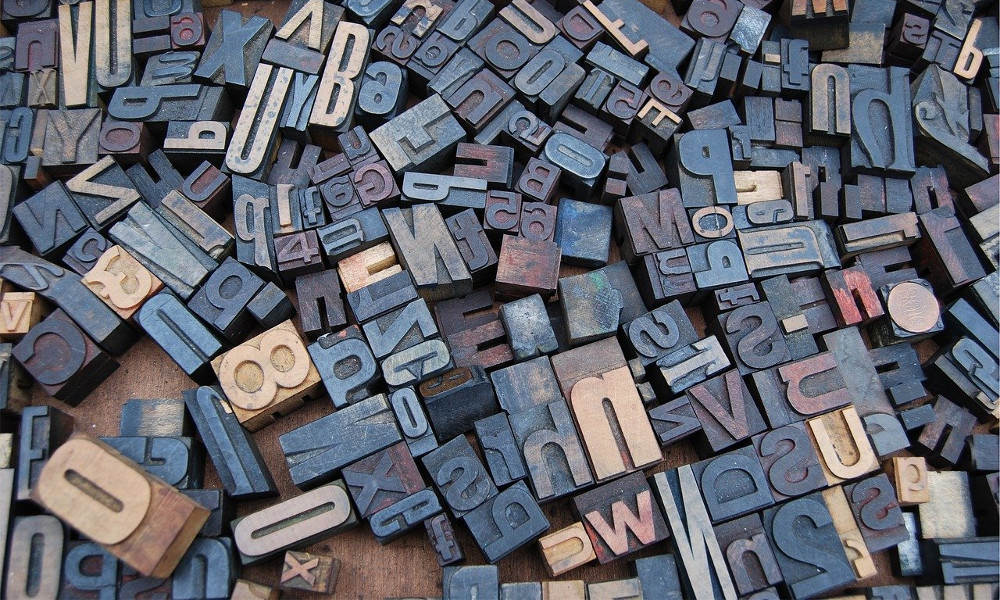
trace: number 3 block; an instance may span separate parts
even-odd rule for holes
[[[238,420],[250,431],[256,431],[269,424],[278,417],[283,416],[301,407],[305,398],[319,388],[321,378],[291,320],[288,320],[232,349],[212,361],[212,366]]]

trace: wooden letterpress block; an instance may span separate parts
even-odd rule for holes
[[[588,533],[581,522],[577,521],[571,525],[542,537],[538,540],[539,548],[542,553],[546,570],[551,577],[555,577],[597,559]]]
[[[423,408],[412,388],[402,388],[391,392],[389,401],[403,435],[403,439],[408,445],[411,454],[415,457],[422,456],[438,447],[436,438]]]
[[[498,492],[496,486],[482,463],[464,436],[460,434],[423,457],[422,461],[431,478],[453,514],[457,517],[462,517],[488,500],[496,496]]]
[[[499,486],[504,486],[528,476],[525,464],[513,435],[507,415],[502,412],[477,421],[474,425],[478,442],[494,482]]]
[[[458,177],[466,177],[486,180],[490,188],[509,189],[513,183],[513,177],[514,153],[512,148],[504,146],[480,145],[464,143],[458,143],[456,150],[456,162],[453,174]]]
[[[400,173],[410,170],[430,171],[453,152],[457,143],[465,138],[465,133],[458,121],[450,113],[447,106],[440,96],[435,94],[373,131],[371,137],[373,143],[395,172]],[[427,137],[431,139],[431,143],[426,142]]]
[[[405,443],[401,442],[345,467],[341,473],[358,510],[360,518],[366,518],[400,501],[425,487],[424,482]]]
[[[305,397],[315,392],[321,381],[317,370],[291,321],[286,321],[218,357],[212,361],[212,367],[218,377],[223,390],[230,401],[234,412],[245,427],[256,430],[268,424],[279,416],[301,407]]]
[[[944,466],[957,464],[964,451],[964,441],[972,431],[977,419],[974,415],[942,396],[938,396],[935,400],[933,406],[934,419],[924,426],[914,443],[928,454],[928,461],[932,464]]]
[[[930,500],[918,506],[921,539],[952,538],[973,537],[975,532],[975,521],[969,489],[968,474],[960,471],[928,471],[927,478]]]
[[[61,594],[77,597],[99,597],[103,594],[114,596],[120,573],[120,561],[94,542],[78,542],[68,541],[65,545],[65,556],[62,567],[63,579]]]
[[[203,479],[204,451],[199,442],[186,437],[155,437],[129,436],[127,437],[101,437],[101,441],[107,444],[123,456],[133,461],[145,471],[173,487],[186,489],[201,487]]]
[[[928,471],[925,457],[892,457],[891,468],[887,468],[887,472],[892,478],[900,505],[905,506],[919,505],[930,500],[930,492],[928,484]]]
[[[900,67],[890,67],[886,69],[853,64],[849,69],[851,99],[852,103],[852,127],[850,147],[847,155],[852,170],[881,175],[889,174],[910,175],[915,171],[914,155],[909,141],[913,136],[911,119],[907,118],[910,112],[907,108],[910,104],[910,85],[908,73]],[[879,102],[886,107],[886,111],[877,115],[868,109],[872,102]],[[814,41],[809,39],[812,49],[818,49]]]
[[[895,546],[908,538],[896,494],[888,477],[884,474],[879,474],[849,485],[845,485],[843,489],[850,505],[856,522],[866,544],[871,552],[876,552]]]
[[[574,264],[591,267],[601,267],[608,263],[607,251],[611,236],[612,212],[611,208],[577,201],[563,197],[559,202],[558,216],[554,240],[562,248],[562,259],[568,264]]]
[[[836,528],[821,495],[815,493],[764,511],[764,528],[772,547],[779,566],[787,584],[794,597],[800,597],[834,588],[853,581],[855,576],[844,552]],[[820,560],[818,548],[824,548],[824,571],[818,574],[813,566],[815,560]],[[812,516],[804,520],[799,518],[806,515]]]
[[[473,596],[487,598],[500,598],[499,572],[497,567],[492,565],[478,565],[470,566],[445,567],[443,571],[443,600],[456,600]]]
[[[172,597],[178,600],[192,600],[196,598],[225,598],[232,588],[236,578],[237,568],[234,555],[232,541],[227,538],[216,539],[208,538],[199,538],[194,541],[172,575],[171,590]]]
[[[181,494],[158,479],[147,474],[106,445],[86,435],[76,434],[53,454],[42,473],[32,495],[33,499],[144,575],[165,578],[175,567],[208,517],[209,511]],[[74,479],[67,476],[70,472],[79,474],[91,482],[96,482],[93,487],[73,483]],[[114,498],[123,508],[116,512],[110,510],[101,500]]]
[[[628,368],[624,366],[593,377],[586,377],[569,387],[568,400],[597,481],[602,481],[618,475],[654,464],[662,459],[657,440],[642,406],[642,401],[635,389],[635,383]],[[612,407],[616,428],[612,424],[607,408],[608,404]],[[613,448],[619,448],[619,453],[608,452]],[[615,431],[622,432],[620,439]]]
[[[130,320],[146,301],[163,289],[163,283],[149,272],[146,268],[119,246],[111,247],[102,255],[93,268],[82,279],[83,283],[98,296],[123,319]]]
[[[372,532],[380,544],[387,544],[408,532],[419,527],[421,523],[441,513],[442,508],[437,496],[432,489],[427,488],[408,496],[371,516],[369,522]]]
[[[336,333],[330,333],[319,336],[316,341],[308,346],[309,353],[322,379],[327,392],[335,406],[339,408],[369,397],[378,373],[378,365],[374,356],[357,326],[353,325]]]
[[[797,422],[753,436],[753,444],[767,477],[767,481],[774,498],[780,501],[788,498],[807,494],[825,486],[826,482],[820,463],[803,423]]]
[[[286,67],[275,68],[266,64],[261,64],[257,68],[248,92],[248,101],[241,112],[226,153],[225,167],[232,173],[265,180],[269,172],[277,140],[276,135],[282,106],[294,72]]]
[[[455,536],[453,527],[447,515],[440,514],[424,521],[428,539],[435,551],[439,566],[443,567],[464,560],[464,555],[458,541]]]
[[[686,393],[689,400],[702,425],[705,440],[714,452],[722,450],[765,430],[766,425],[744,382],[737,371],[731,370],[688,389]]]
[[[399,429],[384,394],[379,394],[309,423],[280,436],[279,441],[294,482],[300,488],[331,480],[334,474],[345,466],[390,446],[402,439]]]
[[[336,270],[331,269],[296,277],[295,283],[301,327],[308,339],[314,340],[324,333],[329,332],[346,324],[346,315],[340,291],[340,285]]]
[[[239,578],[234,585],[230,600],[279,600],[281,593],[279,589],[270,587],[266,585]]]
[[[534,241],[554,241],[557,212],[557,206],[536,202],[522,202],[521,207],[521,213],[519,223],[519,236]]]
[[[254,322],[247,306],[264,286],[264,282],[243,265],[229,257],[219,267],[214,270],[205,283],[191,299],[188,306],[196,314],[209,324],[231,343],[237,343],[245,339],[249,333]]]
[[[877,413],[892,414],[893,410],[859,332],[855,327],[838,330],[825,334],[823,340],[825,345],[835,358],[842,372],[851,375],[845,376],[844,381],[850,393],[859,416],[864,417]]]
[[[184,400],[227,492],[232,498],[251,498],[275,495],[277,490],[255,442],[240,425],[229,404],[219,388],[203,386],[197,389],[184,391]]]
[[[662,511],[671,532],[671,545],[680,564],[685,594],[706,594],[732,597],[736,595],[735,587],[725,563],[723,553],[709,519],[707,510],[699,492],[695,476],[690,466],[684,466],[656,474],[649,480],[659,507]]]
[[[48,312],[43,300],[34,292],[5,292],[0,299],[0,339],[11,341],[19,340],[29,333],[30,329],[40,322]]]
[[[494,564],[518,548],[533,541],[549,529],[549,522],[524,482],[517,482],[505,490],[487,499],[463,517],[481,551],[489,563]],[[496,516],[509,514],[510,510],[517,510],[523,517],[516,525],[506,520],[500,521]]]
[[[919,216],[921,229],[924,234],[914,246],[914,257],[923,264],[927,265],[928,274],[927,278],[938,292],[946,292],[984,276],[985,272],[968,238],[961,228],[958,219],[949,208],[938,208]]]
[[[781,584],[784,580],[765,532],[760,516],[755,513],[717,526],[715,531],[720,547],[725,554],[737,589],[743,594],[750,594],[764,589],[769,586]]]
[[[606,484],[577,496],[574,500],[574,511],[583,522],[599,561],[605,563],[665,539],[669,534],[660,509],[654,504],[651,490],[643,475],[635,473],[613,483]],[[609,515],[615,516],[609,524]]]
[[[340,260],[337,266],[344,288],[349,293],[354,292],[377,281],[384,279],[402,271],[402,267],[397,262],[397,257],[390,242],[383,242],[379,244]]]
[[[765,369],[790,360],[790,356],[778,323],[768,303],[756,303],[739,307],[729,312],[721,314],[717,319],[717,328],[719,335],[725,339],[735,363],[741,375],[749,374],[755,370]]]
[[[274,30],[273,24],[267,19],[257,16],[246,20],[237,12],[224,10],[219,15],[212,29],[213,34],[210,38],[194,75],[198,80],[227,86],[237,99],[245,95],[260,61],[267,40]]]
[[[511,415],[536,406],[540,406],[563,399],[561,392],[550,362],[546,357],[541,357],[492,371],[490,375],[501,407]]]
[[[835,486],[822,491],[822,497],[830,514],[842,548],[854,574],[855,580],[861,580],[872,576],[877,572],[869,549],[858,528],[844,492],[842,486]]]
[[[70,437],[74,419],[57,409],[45,406],[32,406],[23,408],[21,420],[20,449],[17,458],[17,476],[16,487],[11,489],[12,494],[16,491],[15,500],[28,500],[39,479],[41,472],[52,453]]]
[[[428,300],[438,300],[464,295],[471,292],[471,276],[447,229],[438,209],[432,205],[417,205],[408,210],[390,209],[383,213],[394,245],[399,253],[400,259],[413,276],[419,293]],[[444,279],[439,278],[441,273],[447,273]]]
[[[557,401],[542,406],[538,406],[512,414],[510,418],[515,437],[527,465],[532,487],[536,496],[543,502],[570,494],[591,484],[593,480],[588,464],[565,402]],[[546,458],[553,450],[557,447],[564,460],[552,463]]]
[[[496,267],[497,259],[495,252],[474,210],[470,208],[446,219],[446,223],[462,257],[473,278],[474,283],[483,281],[489,276],[493,275]]]
[[[162,291],[147,301],[136,315],[135,320],[140,326],[181,368],[184,372],[197,381],[207,381],[211,372],[209,363],[222,349],[220,342],[175,296],[166,291]]]
[[[383,377],[390,389],[418,384],[447,371],[454,366],[447,345],[441,339],[429,339],[401,352],[391,355],[382,361],[382,366]]]
[[[444,373],[421,384],[419,389],[438,440],[443,441],[473,429],[475,421],[497,413],[500,409],[491,385],[481,366],[461,367]]]
[[[558,270],[561,254],[559,246],[553,242],[527,240],[513,236],[504,236],[498,258],[497,285],[497,294],[511,298],[515,298],[538,293],[545,299],[556,291],[558,280]]]
[[[828,483],[833,486],[845,480],[858,478],[877,469],[878,462],[857,412],[853,405],[809,420],[807,425]]]
[[[853,400],[846,383],[849,373],[842,368],[831,353],[825,352],[774,368],[756,372],[752,376],[753,383],[772,428],[785,425],[847,405]]]
[[[136,203],[128,212],[125,218],[112,226],[109,234],[113,240],[139,262],[152,274],[183,299],[188,299],[207,276],[210,269],[216,268],[218,262],[199,248],[185,236],[178,236],[165,220],[144,203]]]
[[[537,294],[502,304],[499,313],[508,338],[513,356],[516,360],[524,360],[558,351],[558,343],[541,296]]]
[[[14,206],[13,214],[39,254],[44,257],[51,256],[61,252],[72,243],[75,237],[86,229],[86,219],[74,202],[66,187],[60,181],[50,185],[37,194]]]
[[[279,587],[293,592],[300,590],[308,592],[330,594],[334,593],[336,583],[340,568],[340,560],[331,557],[289,550],[285,554]]]
[[[714,524],[723,521],[765,508],[775,503],[763,469],[754,451],[747,447],[693,464],[694,475],[698,478],[709,514]]]
[[[355,525],[357,518],[351,505],[349,496],[342,481],[338,480],[292,498],[237,519],[232,522],[233,536],[241,561],[244,565],[254,564],[277,555],[291,547],[300,546],[331,536]]]
[[[50,396],[54,396],[72,406],[76,405],[117,369],[119,363],[106,353],[82,330],[76,325],[62,309],[58,309],[30,330],[13,349],[13,355]]]
[[[10,533],[9,558],[6,570],[5,593],[11,596],[28,597],[39,595],[43,597],[55,597],[60,590],[63,546],[64,548],[66,533],[62,522],[50,515],[31,516],[15,518]]]

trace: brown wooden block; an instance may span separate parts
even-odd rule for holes
[[[876,568],[869,549],[857,525],[842,487],[835,486],[822,491],[822,497],[831,517],[846,557],[856,580],[860,580],[876,575]]]
[[[250,565],[278,555],[289,548],[307,545],[311,542],[329,537],[357,524],[357,519],[342,481],[338,480],[232,521],[234,541],[243,564]]]
[[[88,537],[101,544],[110,552],[146,576],[165,577],[171,573],[209,516],[209,511],[156,478],[148,474],[103,443],[83,434],[76,434],[53,454],[46,465],[32,494],[33,499]],[[121,509],[115,511],[106,504],[110,498]]]
[[[592,543],[584,526],[581,522],[577,521],[571,525],[542,537],[538,540],[539,548],[542,554],[546,570],[551,577],[556,577],[585,564],[597,559]]]
[[[657,439],[646,415],[630,371],[627,367],[620,367],[594,376],[583,378],[571,386],[564,386],[575,421],[589,458],[596,480],[600,482],[628,472],[650,466],[663,459]]]
[[[278,600],[282,594],[278,588],[269,586],[244,579],[238,579],[234,585],[233,590],[230,596],[230,600]]]
[[[420,204],[408,209],[387,209],[383,214],[394,246],[401,262],[411,274],[419,294],[428,300],[440,300],[466,295],[472,291],[472,277],[446,226],[438,208],[431,204]]]
[[[327,556],[289,550],[285,554],[279,587],[294,593],[309,592],[327,594],[334,594],[341,564],[340,560]]]
[[[558,282],[559,268],[561,253],[558,245],[553,242],[529,240],[505,234],[501,244],[496,281],[496,291],[499,296],[512,299],[537,293],[546,299],[555,292]]]
[[[62,557],[66,534],[63,524],[51,515],[32,516],[15,518],[10,533],[9,558],[6,569],[5,594],[12,597],[56,597],[60,590],[62,575]]]
[[[309,120],[309,130],[314,140],[322,146],[332,148],[336,134],[346,131],[353,125],[353,115],[358,96],[357,89],[360,85],[368,61],[372,38],[372,32],[363,25],[344,20],[337,23],[330,49]]]
[[[905,506],[919,505],[930,500],[930,491],[928,481],[928,472],[926,459],[922,457],[892,457],[891,467],[887,466],[887,472],[892,478],[900,505]]]
[[[670,535],[659,507],[655,503],[649,485],[640,472],[628,476],[586,492],[575,497],[573,507],[575,513],[584,524],[599,562],[604,564],[665,539]]]
[[[823,282],[831,301],[831,306],[839,326],[844,327],[869,322],[884,314],[882,304],[867,273],[860,266],[847,269],[839,270],[831,269],[823,273]]]
[[[688,389],[686,393],[689,400],[702,425],[704,438],[713,451],[720,451],[765,430],[766,425],[745,383],[736,370],[729,370],[724,373]]]
[[[947,208],[938,208],[919,216],[920,228],[924,235],[913,247],[914,258],[926,267],[927,273],[925,277],[939,293],[947,293],[955,288],[985,276],[985,271],[967,236],[963,231],[960,223],[953,211]]]
[[[389,242],[383,242],[377,245],[342,259],[337,264],[337,269],[346,292],[351,293],[373,283],[402,272],[402,268],[397,262],[397,258],[392,246]]]
[[[878,469],[878,461],[857,411],[852,405],[807,421],[809,432],[827,480],[830,485],[835,485],[845,480],[855,479]]]
[[[163,283],[118,245],[111,247],[102,255],[93,268],[82,279],[83,283],[123,319],[130,320],[146,300],[160,291],[163,287]]]
[[[836,359],[830,352],[824,352],[774,368],[756,372],[752,376],[752,382],[772,428],[799,421],[849,404],[853,400],[846,382],[850,374],[838,364]]]
[[[321,379],[297,331],[291,321],[286,321],[226,352],[212,361],[212,366],[237,417],[244,426],[253,431],[262,428],[277,418],[301,407],[306,397],[316,392],[320,385]]]
[[[406,443],[400,442],[346,467],[342,470],[342,475],[357,508],[360,518],[365,518],[381,510],[426,487],[422,477],[415,464]]]
[[[0,339],[11,341],[19,340],[28,333],[30,329],[40,322],[48,312],[43,299],[34,292],[17,292],[9,291],[0,296]]]
[[[444,566],[464,560],[464,555],[455,534],[450,519],[444,514],[440,514],[424,521],[429,541],[434,548],[440,566]]]
[[[77,405],[105,379],[118,368],[118,362],[107,354],[83,331],[76,325],[62,309],[58,309],[29,331],[13,349],[13,355],[49,396],[53,396],[72,406]]]

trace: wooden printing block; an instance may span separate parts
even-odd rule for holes
[[[330,594],[334,593],[336,583],[340,568],[340,561],[332,557],[289,550],[285,554],[279,587],[292,592],[300,591]]]
[[[86,435],[76,434],[50,457],[32,494],[33,499],[144,575],[164,578],[171,573],[208,517],[209,511],[152,476],[147,474],[104,444]],[[112,511],[101,501],[108,496],[119,501],[123,509],[117,512]],[[77,473],[96,484],[93,488],[75,483],[69,473]]]
[[[255,430],[267,425],[279,416],[301,407],[306,397],[315,392],[320,383],[320,376],[295,328],[290,321],[286,321],[214,359],[212,365],[237,417],[244,426]]]
[[[245,565],[251,565],[277,555],[286,550],[331,536],[355,525],[357,520],[344,484],[338,480],[292,498],[237,519],[232,524],[233,536],[241,562]]]
[[[659,508],[653,501],[652,493],[643,475],[635,473],[614,482],[606,484],[577,496],[574,500],[574,511],[583,523],[599,561],[603,564],[669,537],[667,527]],[[609,515],[615,516],[609,524]]]

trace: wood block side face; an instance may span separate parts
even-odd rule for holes
[[[173,570],[209,516],[209,511],[160,480],[148,474],[105,444],[84,434],[75,434],[53,454],[46,465],[32,494],[33,499],[85,535],[96,541],[124,562],[146,576],[167,577]]]
[[[252,431],[258,430],[278,417],[300,408],[306,397],[319,388],[321,378],[291,320],[288,320],[218,357],[211,363],[235,414],[242,424]]]

